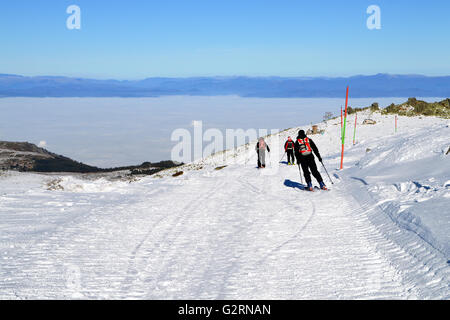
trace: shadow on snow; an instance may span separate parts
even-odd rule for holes
[[[284,182],[284,185],[287,187],[293,188],[297,188],[304,191],[305,187],[304,185],[297,182],[292,181],[288,179],[287,178]]]

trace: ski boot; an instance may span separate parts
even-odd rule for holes
[[[324,181],[320,182],[320,189],[324,190],[328,190],[324,182],[322,182]]]
[[[309,191],[313,192],[314,190],[311,182],[309,183],[308,184],[306,190]]]

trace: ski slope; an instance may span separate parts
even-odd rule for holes
[[[326,134],[311,136],[321,152],[334,184],[330,183],[323,169],[319,168],[331,191],[306,192],[302,190],[298,167],[278,163],[283,153],[272,152],[268,169],[257,170],[253,144],[226,151],[227,161],[223,162],[224,152],[161,174],[131,182],[66,175],[40,175],[9,172],[0,177],[0,299],[48,298],[127,299],[449,299],[450,171],[448,149],[449,126],[448,119],[399,117],[399,133],[394,133],[392,116],[372,115],[378,124],[371,126],[358,126],[357,145],[347,143],[345,169],[338,172],[340,123],[338,119],[319,124]],[[280,149],[287,135],[295,136],[299,128],[293,128],[265,139],[273,150]],[[348,129],[347,142],[351,141],[354,129]],[[184,170],[183,176],[171,177],[177,170]],[[352,128],[353,117],[349,116],[347,128]],[[357,115],[361,121],[370,114],[361,114]],[[220,170],[214,169],[222,165],[228,166]]]

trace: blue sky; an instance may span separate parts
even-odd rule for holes
[[[28,75],[57,75],[98,78],[135,79],[157,76],[168,76],[172,77],[229,75],[268,76],[343,76],[380,73],[450,75],[450,18],[450,2],[445,0],[423,1],[390,0],[324,1],[279,0],[275,1],[233,0],[128,0],[103,1],[97,0],[38,0],[3,1],[0,5],[0,72]],[[81,30],[67,30],[66,25],[66,8],[74,3],[81,8]],[[381,30],[367,30],[367,6],[377,4],[381,9]]]

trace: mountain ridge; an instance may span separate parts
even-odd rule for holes
[[[225,95],[235,95],[243,97],[278,98],[329,98],[342,97],[342,93],[346,86],[350,85],[353,98],[400,97],[420,96],[425,97],[445,97],[450,96],[450,76],[401,75],[380,73],[373,75],[356,75],[348,77],[290,77],[270,76],[260,77],[240,76],[188,77],[179,78],[169,77],[152,77],[139,80],[119,80],[111,79],[103,80],[75,77],[53,76],[35,76],[31,77],[18,75],[0,74],[0,97],[154,97],[180,95],[214,96]]]
[[[53,153],[45,149],[28,142],[20,142],[0,141],[0,170],[11,170],[25,172],[37,172],[54,173],[58,172],[77,173],[101,173],[127,170],[132,174],[153,174],[167,168],[175,167],[179,165],[171,161],[161,161],[157,163],[145,162],[139,165],[110,168],[101,168],[89,165],[76,161],[64,156]]]

